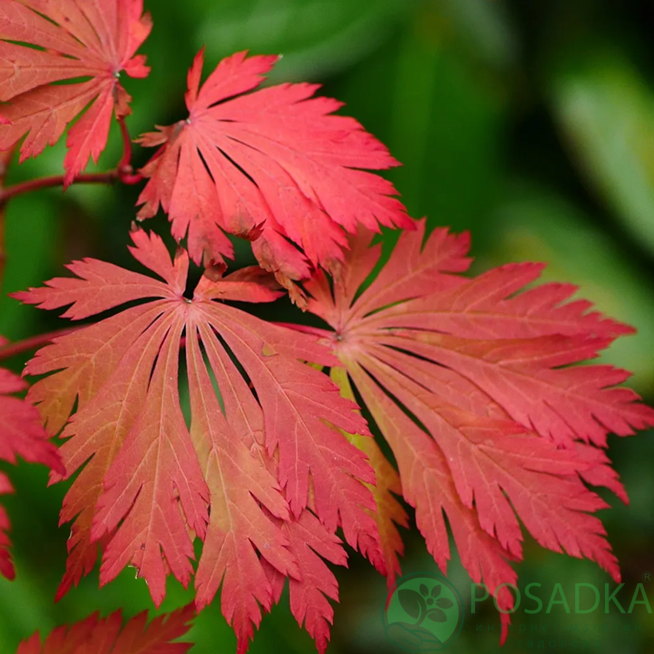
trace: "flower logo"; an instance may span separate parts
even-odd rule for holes
[[[458,636],[463,622],[464,613],[462,600],[456,588],[441,576],[428,573],[421,573],[401,578],[388,595],[383,614],[384,625],[387,637],[400,647],[411,652],[422,652],[443,650]]]

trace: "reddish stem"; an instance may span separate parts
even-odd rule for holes
[[[118,171],[129,169],[129,173],[134,172],[131,164],[132,158],[132,141],[124,118],[117,119],[120,128],[123,145],[123,155],[118,167]]]
[[[0,206],[2,206],[11,199],[17,196],[41,189],[55,187],[64,185],[64,175],[58,175],[56,176],[38,178],[10,186],[0,191]],[[93,183],[102,183],[109,184],[119,179],[119,175],[117,171],[113,171],[105,173],[91,173],[79,175],[74,181],[74,183],[90,184]]]
[[[135,173],[131,163],[132,157],[132,141],[127,127],[124,118],[120,118],[118,121],[120,127],[123,144],[123,156],[117,168],[118,177],[121,182],[127,185],[133,185],[142,182],[145,178],[139,173]]]
[[[131,138],[124,119],[118,119],[123,145],[123,154],[116,169],[106,172],[81,174],[73,180],[73,184],[109,184],[119,181],[128,185],[133,185],[142,182],[145,178],[139,173],[135,173],[131,164],[132,154]],[[41,189],[64,186],[64,175],[39,178],[5,188],[1,187],[6,169],[0,165],[0,210],[11,199],[17,196]]]
[[[145,180],[145,177],[139,173],[127,172],[119,170],[118,173],[119,180],[126,185],[135,185],[140,183]]]
[[[66,328],[35,336],[11,343],[0,346],[0,361],[30,351],[38,349],[45,345],[49,344],[53,339],[76,331],[82,327],[73,327],[71,328]]]

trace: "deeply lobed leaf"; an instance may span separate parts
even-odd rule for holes
[[[163,281],[89,258],[70,265],[76,277],[50,280],[45,287],[17,294],[18,299],[47,308],[70,306],[65,314],[76,321],[141,299],[141,303],[58,339],[38,352],[26,367],[27,374],[48,375],[35,383],[29,396],[38,406],[48,430],[66,439],[60,450],[67,474],[53,476],[54,482],[79,472],[64,501],[60,522],[73,521],[66,574],[59,591],[59,597],[93,568],[99,543],[102,551],[101,584],[112,580],[127,565],[133,565],[146,581],[156,605],[162,603],[169,571],[186,587],[193,574],[193,539],[196,534],[205,543],[195,576],[197,606],[208,605],[222,585],[222,611],[237,633],[240,651],[244,652],[263,611],[269,611],[279,594],[271,570],[301,586],[317,575],[327,596],[334,596],[332,579],[309,548],[339,564],[346,560],[335,532],[340,526],[348,542],[385,570],[374,515],[375,503],[370,488],[376,479],[365,455],[342,435],[342,431],[368,435],[366,423],[328,378],[304,361],[327,365],[337,362],[315,337],[268,323],[226,304],[222,300],[268,302],[280,294],[250,269],[221,278],[203,276],[190,300],[184,296],[190,257],[182,249],[172,262],[160,237],[134,231],[132,255]],[[307,627],[326,643],[328,631],[317,623],[324,602],[319,586],[316,593],[301,596],[294,610],[300,622],[307,616]],[[311,521],[322,526],[305,546],[292,540]],[[179,381],[188,386],[190,425],[184,419]],[[180,370],[180,349],[185,348],[185,371]]]
[[[590,311],[590,303],[569,299],[576,289],[570,285],[552,284],[523,289],[537,278],[542,267],[533,263],[508,265],[471,279],[458,275],[469,266],[467,236],[456,237],[437,228],[423,245],[425,223],[415,232],[404,232],[385,267],[365,290],[359,290],[379,259],[381,246],[371,246],[372,234],[366,231],[351,240],[345,263],[332,283],[322,271],[305,286],[311,297],[307,308],[325,320],[335,331],[305,330],[325,337],[392,449],[398,465],[404,498],[416,509],[417,523],[437,563],[445,572],[450,553],[443,513],[448,519],[463,563],[475,582],[484,581],[491,591],[517,578],[508,561],[522,558],[522,533],[518,519],[541,545],[552,550],[595,560],[619,581],[619,568],[599,519],[592,514],[608,505],[582,483],[609,487],[626,500],[625,492],[602,449],[610,432],[623,436],[654,424],[654,411],[642,404],[632,390],[619,386],[629,374],[605,365],[579,366],[631,328]],[[500,608],[509,609],[513,602],[505,588],[499,596]],[[503,615],[505,639],[508,616]]]
[[[355,232],[359,224],[378,230],[378,224],[409,228],[413,226],[391,183],[363,169],[382,170],[397,164],[385,147],[352,118],[332,114],[342,105],[330,98],[312,97],[319,86],[310,84],[284,84],[241,95],[257,88],[278,58],[274,56],[251,56],[241,52],[223,60],[201,87],[203,52],[199,53],[189,73],[186,100],[189,118],[140,138],[145,146],[162,146],[142,171],[150,179],[139,199],[141,219],[154,216],[160,206],[168,213],[176,240],[188,234],[189,252],[194,262],[220,263],[233,252],[222,231],[252,239],[254,252],[263,267],[276,273],[281,282],[293,289],[291,281],[308,277],[313,264],[330,265],[342,259],[342,250],[346,245],[346,232]]]

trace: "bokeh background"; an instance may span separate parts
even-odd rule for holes
[[[575,282],[604,312],[638,327],[638,335],[620,340],[604,359],[635,372],[630,384],[650,400],[654,399],[654,275],[654,10],[648,2],[584,0],[193,0],[168,2],[145,1],[156,26],[144,49],[153,68],[147,81],[125,80],[135,102],[129,125],[133,135],[182,118],[185,74],[197,49],[205,45],[209,65],[239,49],[284,55],[271,81],[322,81],[325,93],[347,102],[346,110],[386,143],[405,166],[389,173],[413,216],[428,216],[430,226],[447,225],[472,232],[476,272],[513,260],[547,261],[546,279]],[[52,601],[64,568],[67,527],[57,528],[57,515],[65,487],[46,488],[47,472],[38,466],[7,467],[18,493],[4,500],[12,518],[17,582],[0,581],[0,654],[13,653],[19,641],[37,629],[48,633],[55,625],[75,622],[97,609],[104,615],[121,606],[128,616],[152,607],[145,584],[129,570],[100,591],[96,572],[55,606]],[[91,255],[130,265],[125,248],[137,190],[131,188],[75,187],[66,192],[44,191],[12,201],[6,217],[7,264],[0,307],[0,332],[13,340],[62,326],[57,319],[7,299],[4,293],[42,283],[73,258]],[[629,507],[606,495],[613,508],[602,515],[623,570],[625,585],[618,596],[628,605],[636,584],[654,573],[654,438],[646,432],[634,438],[610,440],[610,453],[632,499]],[[640,604],[630,614],[606,613],[601,609],[589,615],[568,615],[559,604],[548,614],[514,614],[516,629],[501,652],[520,652],[543,641],[546,650],[590,642],[592,652],[632,654],[654,651],[654,617]],[[347,570],[337,570],[341,591],[330,652],[336,654],[400,652],[386,640],[380,618],[386,595],[385,582],[355,553]],[[543,551],[527,537],[524,562],[518,566],[521,584],[542,583],[541,597],[547,602],[555,583],[561,583],[572,606],[575,581],[615,586],[596,565]],[[264,621],[251,649],[253,653],[314,652],[310,638],[294,623],[285,598]],[[499,620],[488,601],[476,616],[469,616],[451,653],[499,651]],[[198,619],[191,633],[197,654],[235,652],[235,639],[215,602]],[[59,172],[63,155],[61,143],[38,159],[11,170],[9,183]],[[437,571],[416,531],[406,532],[405,572]],[[172,581],[162,612],[189,602],[191,594]],[[465,598],[470,584],[455,555],[448,573]],[[110,168],[119,157],[120,143],[116,133],[98,168]],[[281,301],[272,310],[277,318],[289,319],[295,310]],[[236,266],[249,262],[247,248],[241,246]],[[167,230],[163,218],[150,222],[162,235]],[[654,582],[645,583],[650,602],[654,601]],[[25,361],[15,358],[9,364],[19,371]],[[147,152],[137,151],[137,163],[144,163]],[[383,236],[392,245],[394,233]]]

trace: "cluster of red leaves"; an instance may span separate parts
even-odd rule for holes
[[[189,253],[196,263],[224,265],[224,256],[233,257],[233,247],[224,232],[252,239],[255,256],[264,268],[274,273],[299,301],[301,296],[293,281],[309,277],[313,266],[341,260],[347,232],[354,233],[359,224],[376,230],[378,224],[409,228],[413,225],[390,182],[363,169],[381,170],[397,165],[384,146],[352,118],[332,114],[343,105],[326,97],[313,98],[318,84],[284,84],[243,95],[259,86],[278,58],[274,56],[247,57],[243,52],[223,60],[200,88],[203,58],[200,52],[189,72],[186,104],[190,115],[176,124],[140,137],[144,146],[161,146],[141,173],[150,179],[139,199],[141,220],[154,216],[161,205],[172,221],[172,233],[178,241],[187,236]],[[69,131],[66,161],[66,184],[71,183],[92,157],[95,162],[106,145],[112,114],[121,119],[129,114],[129,97],[118,80],[122,71],[135,78],[148,75],[144,57],[134,54],[150,32],[150,17],[142,15],[142,0],[95,0],[81,5],[75,0],[5,0],[0,5],[0,102],[5,102],[0,117],[0,150],[6,150],[27,134],[21,148],[21,159],[39,154],[47,144],[54,144],[71,121],[91,105]]]
[[[118,611],[103,619],[96,614],[70,627],[60,627],[54,630],[42,645],[38,633],[20,644],[16,654],[107,654],[185,654],[193,646],[189,643],[171,642],[183,636],[188,632],[194,612],[192,607],[186,607],[171,614],[157,617],[146,625],[147,613],[141,613],[133,618],[122,628],[122,614]]]
[[[606,486],[626,502],[627,496],[605,453],[608,432],[624,436],[654,424],[654,412],[621,384],[629,374],[604,365],[581,366],[630,328],[591,311],[589,303],[572,299],[574,286],[549,284],[524,290],[541,274],[539,264],[508,265],[474,278],[466,277],[468,239],[437,228],[425,241],[425,224],[411,221],[391,184],[372,172],[397,165],[384,146],[352,119],[334,114],[340,103],[314,95],[317,85],[289,84],[257,89],[277,58],[237,54],[224,60],[202,85],[202,52],[189,70],[186,119],[140,138],[141,144],[159,149],[140,173],[148,180],[139,199],[141,220],[166,211],[176,240],[188,239],[172,260],[160,237],[133,230],[131,254],[157,278],[93,259],[71,263],[72,278],[58,278],[16,297],[45,309],[69,308],[63,315],[75,321],[110,312],[110,316],[54,340],[27,364],[26,373],[44,376],[30,388],[27,399],[38,407],[45,432],[29,403],[5,396],[23,388],[15,376],[0,377],[8,424],[0,433],[0,456],[13,461],[14,453],[51,465],[53,482],[75,477],[64,501],[60,522],[72,522],[67,570],[58,592],[60,597],[93,568],[100,549],[102,585],[131,564],[146,581],[156,606],[164,600],[167,575],[195,586],[197,608],[205,607],[221,589],[221,610],[236,631],[241,653],[289,579],[291,610],[324,652],[339,588],[326,562],[345,566],[347,557],[340,535],[392,581],[400,571],[401,538],[396,526],[409,522],[398,495],[415,508],[417,523],[436,562],[445,572],[450,555],[446,517],[469,576],[493,590],[517,579],[510,562],[522,558],[522,524],[542,546],[595,561],[618,580],[620,572],[595,512],[608,506],[589,486]],[[86,109],[68,133],[67,184],[105,147],[112,114],[121,120],[128,112],[128,96],[117,80],[121,70],[135,78],[147,74],[143,58],[134,54],[151,29],[140,0],[6,0],[0,4],[0,150],[23,138],[22,157],[38,154]],[[120,618],[113,616],[52,634],[43,651],[78,651],[96,639],[117,654],[142,635],[143,617],[118,636]],[[225,302],[272,302],[281,295],[280,285],[334,331],[267,323]],[[222,276],[233,253],[227,234],[249,238],[261,266]],[[371,242],[380,225],[406,228],[389,260],[367,286],[381,253]],[[385,458],[355,403],[355,388],[393,452],[398,470]],[[183,634],[186,612],[153,629],[162,643]],[[190,298],[185,296],[190,260],[208,267]],[[60,462],[46,440],[46,433],[61,436]],[[0,567],[10,575],[4,534],[0,543]],[[499,598],[500,609],[511,609],[513,599],[505,587]],[[200,559],[193,567],[195,537],[204,542]],[[40,651],[37,637],[20,654]]]
[[[445,570],[450,556],[444,514],[448,518],[462,561],[473,579],[492,588],[517,581],[509,562],[522,557],[520,519],[541,546],[594,560],[619,580],[619,570],[600,520],[591,514],[609,506],[585,484],[607,486],[625,500],[627,496],[603,450],[608,432],[625,435],[654,423],[654,412],[620,384],[629,375],[609,366],[576,366],[631,329],[589,310],[587,301],[568,301],[575,287],[550,284],[519,292],[539,276],[541,265],[512,264],[471,279],[458,274],[468,269],[468,239],[435,229],[423,249],[424,221],[419,230],[403,234],[387,265],[359,296],[358,291],[381,254],[368,233],[353,239],[339,276],[331,283],[323,272],[306,284],[310,308],[336,331],[279,326],[262,321],[223,301],[268,302],[279,296],[260,269],[245,269],[223,278],[203,277],[190,300],[184,294],[190,257],[181,249],[173,262],[159,237],[134,231],[132,254],[164,282],[89,258],[69,265],[76,278],[58,278],[17,297],[50,310],[71,305],[64,316],[79,320],[136,300],[148,300],[56,340],[28,362],[27,373],[47,376],[34,384],[27,397],[38,405],[49,432],[67,439],[60,449],[68,478],[82,468],[65,499],[61,521],[74,521],[63,593],[95,565],[97,543],[103,551],[101,582],[109,582],[129,563],[146,579],[156,605],[163,600],[168,571],[186,586],[193,572],[193,534],[205,543],[195,576],[197,606],[208,605],[222,584],[222,611],[237,633],[241,651],[289,577],[292,611],[324,651],[332,614],[325,597],[337,598],[335,580],[318,555],[334,563],[346,562],[336,529],[393,581],[402,545],[395,524],[406,524],[406,514],[391,493],[400,493],[416,509],[417,523],[437,563]],[[385,459],[357,411],[346,371],[393,451],[401,475]],[[179,378],[189,394],[190,427],[184,419]],[[305,361],[330,367],[335,384]],[[512,596],[504,589],[499,606],[509,610]],[[182,377],[178,359],[184,347],[186,366]]]

